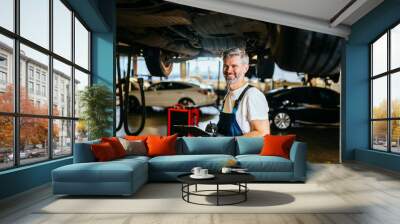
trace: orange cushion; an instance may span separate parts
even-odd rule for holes
[[[177,134],[175,134],[171,136],[148,136],[146,141],[148,149],[148,156],[155,157],[153,156],[170,155],[174,155],[176,154],[176,150],[175,146],[176,144]]]
[[[125,157],[126,155],[126,151],[123,147],[121,143],[117,137],[103,137],[101,140],[101,142],[109,142],[112,147],[114,151],[117,158]]]
[[[91,149],[97,161],[107,161],[112,160],[117,158],[117,157],[113,148],[111,144],[107,142],[103,142],[98,144],[93,144],[91,145]]]
[[[296,137],[296,135],[287,135],[281,136],[275,135],[267,135],[265,136],[264,137],[264,144],[262,149],[260,153],[260,155],[265,156],[278,156],[283,157],[289,159],[290,157],[290,149]]]

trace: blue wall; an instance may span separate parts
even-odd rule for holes
[[[92,79],[93,83],[101,83],[105,84],[113,91],[115,97],[114,78],[114,70],[115,72],[114,58],[116,21],[115,16],[115,0],[89,0],[85,1],[79,0],[67,0],[72,7],[80,16],[89,27],[92,32],[92,65],[91,69],[93,74]],[[73,163],[71,157],[22,167],[10,170],[0,172],[0,199],[16,194],[47,183],[51,180],[51,171],[56,168],[62,166]],[[115,115],[112,120],[115,124]],[[112,126],[109,131],[114,131]]]
[[[343,107],[342,132],[342,160],[358,160],[373,165],[381,166],[381,167],[394,170],[399,170],[400,163],[399,156],[391,155],[389,160],[388,154],[369,150],[369,108],[370,103],[369,92],[369,43],[371,42],[390,27],[400,21],[400,0],[386,0],[376,8],[352,26],[351,34],[347,42],[343,59],[342,68],[343,75],[342,84],[342,103]]]

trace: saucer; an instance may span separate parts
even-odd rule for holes
[[[211,174],[203,175],[196,175],[192,174],[191,176],[190,174],[190,178],[197,179],[210,179],[215,177],[215,176]]]

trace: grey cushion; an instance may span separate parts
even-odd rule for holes
[[[140,140],[127,140],[123,138],[119,138],[119,139],[127,154],[128,155],[136,155],[143,156],[147,155],[147,150],[144,142]]]

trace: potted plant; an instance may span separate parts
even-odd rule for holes
[[[84,123],[87,129],[88,135],[89,140],[97,139],[105,136],[109,136],[110,133],[107,131],[112,127],[113,105],[113,95],[109,88],[104,85],[100,84],[96,84],[87,87],[82,91],[80,92],[79,105],[81,109],[81,120],[83,120],[82,124]]]

